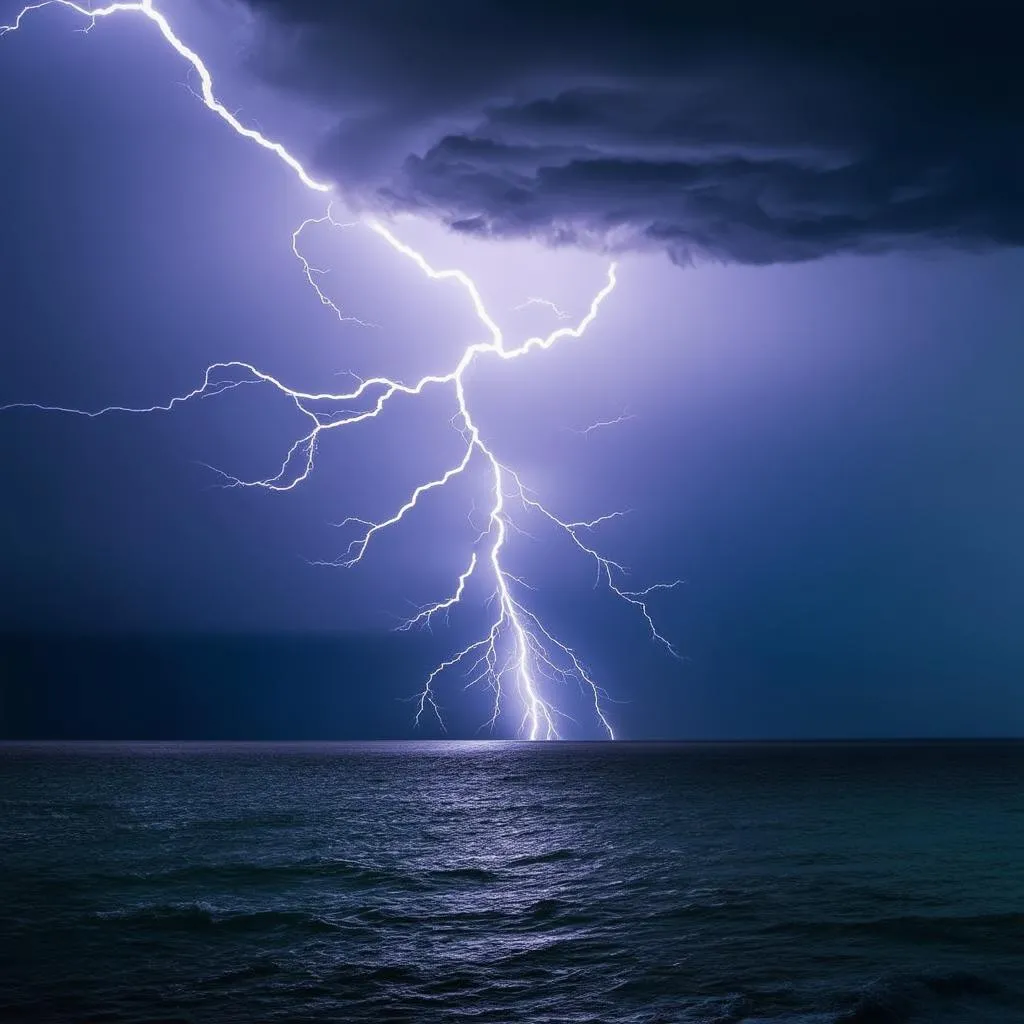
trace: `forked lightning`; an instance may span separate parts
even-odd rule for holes
[[[376,521],[352,517],[342,523],[353,530],[353,539],[334,565],[353,566],[363,559],[378,536],[410,515],[424,496],[474,467],[483,468],[489,494],[486,519],[448,596],[421,609],[398,628],[406,630],[427,625],[464,601],[470,581],[482,574],[490,578],[492,620],[480,637],[442,662],[430,673],[417,697],[416,722],[432,713],[444,727],[437,687],[441,676],[456,667],[465,670],[470,683],[488,686],[492,692],[490,726],[494,727],[512,692],[519,703],[519,733],[533,739],[558,739],[563,718],[550,692],[554,685],[575,682],[590,699],[597,722],[610,739],[615,735],[604,708],[605,694],[574,648],[555,636],[528,606],[523,592],[532,588],[506,568],[502,558],[514,527],[509,507],[533,513],[564,534],[595,567],[598,582],[641,613],[652,637],[674,655],[673,647],[657,629],[648,604],[652,593],[677,586],[679,580],[642,589],[627,589],[625,566],[600,554],[590,537],[601,524],[623,516],[623,511],[577,522],[557,515],[540,502],[512,469],[502,463],[483,437],[472,415],[464,384],[465,371],[478,359],[514,360],[565,339],[582,337],[617,284],[615,264],[609,266],[606,280],[580,321],[510,347],[487,309],[473,280],[461,270],[438,270],[378,221],[367,217],[361,223],[433,280],[454,280],[466,291],[486,338],[468,346],[454,368],[407,384],[381,376],[360,380],[349,391],[314,393],[299,391],[248,363],[235,361],[210,365],[196,389],[149,408],[109,407],[92,411],[28,403],[7,404],[4,409],[27,408],[93,417],[114,413],[150,413],[170,410],[191,399],[215,395],[247,383],[265,383],[289,398],[308,421],[308,430],[293,443],[275,474],[252,481],[221,473],[227,485],[289,492],[312,474],[319,443],[325,433],[380,416],[395,396],[417,396],[429,388],[451,388],[458,406],[454,421],[465,443],[460,457],[442,474],[417,486],[392,516]],[[308,190],[327,193],[333,186],[315,179],[285,147],[242,123],[216,98],[211,75],[201,58],[178,38],[165,17],[147,0],[89,8],[67,0],[48,0],[25,7],[10,25],[0,26],[0,36],[18,30],[31,13],[47,7],[65,7],[86,19],[85,32],[99,20],[119,13],[146,17],[198,76],[203,104],[241,136],[277,156]],[[321,288],[322,271],[303,257],[299,240],[310,225],[343,227],[329,206],[324,216],[305,220],[292,235],[292,249],[319,301],[342,321],[372,326],[343,312]],[[562,321],[569,317],[545,300],[531,299],[527,303],[548,306]]]

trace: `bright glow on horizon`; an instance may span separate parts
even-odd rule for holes
[[[595,566],[599,583],[641,613],[653,639],[675,654],[670,642],[658,631],[647,603],[651,593],[678,586],[678,580],[636,590],[624,589],[625,566],[600,554],[589,537],[601,524],[627,514],[619,510],[588,520],[566,520],[550,511],[488,445],[475,422],[464,387],[464,375],[477,358],[517,359],[536,349],[546,349],[563,339],[580,339],[597,317],[602,305],[616,287],[616,264],[609,265],[606,281],[593,298],[585,315],[574,325],[566,323],[545,336],[534,336],[510,348],[472,280],[462,269],[435,269],[422,254],[401,241],[382,222],[365,217],[362,224],[434,281],[456,281],[468,296],[487,339],[468,345],[453,370],[426,375],[410,385],[385,377],[360,378],[352,390],[341,393],[300,392],[244,361],[210,364],[198,388],[147,408],[112,406],[93,411],[30,403],[13,403],[1,409],[27,408],[93,417],[114,413],[150,413],[168,411],[191,399],[212,396],[248,383],[266,383],[289,398],[310,423],[307,432],[293,443],[275,475],[247,481],[215,469],[227,486],[290,491],[307,479],[314,469],[317,448],[323,433],[378,417],[396,395],[417,396],[432,387],[451,387],[458,409],[453,421],[465,444],[461,458],[444,473],[417,486],[393,515],[377,522],[350,516],[338,525],[353,528],[356,535],[338,561],[314,563],[351,567],[363,560],[373,539],[411,514],[422,498],[478,464],[485,468],[490,496],[487,523],[472,545],[466,566],[457,576],[450,595],[424,607],[398,627],[402,631],[425,625],[463,602],[468,583],[483,571],[492,577],[491,622],[481,637],[440,663],[426,679],[417,698],[416,721],[431,712],[445,727],[435,685],[443,674],[459,666],[467,671],[470,681],[491,687],[493,708],[487,724],[494,728],[512,689],[521,707],[519,731],[531,739],[556,739],[564,717],[543,685],[575,682],[590,698],[596,719],[609,739],[616,736],[602,704],[606,695],[574,649],[556,637],[528,606],[520,594],[531,586],[505,568],[501,558],[514,525],[508,503],[539,515],[568,538]],[[201,82],[200,100],[240,136],[275,154],[308,190],[325,193],[333,186],[315,179],[283,145],[244,125],[216,98],[211,74],[200,57],[177,37],[165,17],[147,0],[89,9],[69,0],[45,0],[24,8],[11,25],[0,26],[0,37],[19,29],[28,14],[50,6],[64,7],[87,19],[86,33],[102,18],[123,13],[141,14],[155,24],[168,44],[193,67]],[[292,250],[318,300],[341,321],[373,326],[343,312],[319,287],[323,271],[309,263],[300,250],[301,233],[312,224],[353,228],[334,219],[331,205],[322,217],[305,219],[292,235]],[[524,305],[545,305],[564,323],[570,316],[545,299],[531,298]],[[583,434],[633,418],[624,415],[588,427]],[[360,411],[337,409],[362,402]]]

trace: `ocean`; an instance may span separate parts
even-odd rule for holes
[[[440,743],[318,745],[28,744],[0,745],[0,1020],[23,1022],[474,1022],[478,1024],[874,1024],[1024,1021],[1024,743],[748,744]]]

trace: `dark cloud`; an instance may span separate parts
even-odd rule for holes
[[[337,113],[337,126],[320,148],[318,163],[356,203],[425,212],[462,231],[613,249],[663,250],[680,263],[699,256],[750,263],[803,260],[836,253],[954,245],[981,248],[1024,243],[1024,72],[1012,3],[990,0],[952,6],[906,0],[777,0],[773,3],[628,0],[616,3],[568,0],[323,0],[250,0],[263,28],[252,60],[263,75]]]

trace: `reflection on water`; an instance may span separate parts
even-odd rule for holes
[[[135,1020],[141,1016],[210,1021],[331,1020],[617,1021],[1019,1021],[1024,1015],[1019,969],[1024,946],[1024,745],[808,746],[537,745],[496,742],[276,747],[105,746],[0,748],[0,795],[6,840],[0,858],[0,934],[13,953],[0,981],[0,1010],[13,1020]]]

